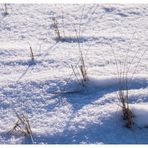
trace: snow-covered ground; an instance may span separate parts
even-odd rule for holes
[[[30,4],[13,4],[7,5],[8,9],[8,15],[4,15],[4,6],[2,3],[0,6],[0,144],[6,144],[19,143],[23,144],[32,143],[31,139],[20,134],[10,134],[8,133],[16,123],[17,119],[14,110],[20,113],[25,113],[28,117],[31,127],[33,135],[33,142],[37,144],[107,144],[148,143],[148,53],[146,52],[148,45],[148,5],[118,5],[106,4],[98,5],[94,4],[84,5],[76,5]],[[122,112],[117,97],[117,62],[121,69],[125,65],[130,68],[128,76],[129,78],[129,98],[130,108],[134,115],[134,124],[133,128],[129,129],[125,127],[125,122],[122,118]],[[80,58],[79,44],[83,53],[89,79],[85,87],[81,86],[77,80],[70,65],[76,66]],[[59,29],[62,37],[62,41],[57,41],[53,26],[53,17],[57,18]],[[30,52],[29,45],[33,49],[35,61],[33,64],[30,57]],[[131,80],[133,71],[136,72]],[[79,40],[77,38],[76,32],[77,32]]]

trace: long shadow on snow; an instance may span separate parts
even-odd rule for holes
[[[73,107],[74,112],[78,111],[79,110],[84,106],[88,104],[90,104],[107,94],[109,94],[118,91],[118,88],[116,84],[115,83],[104,86],[98,86],[91,84],[85,87],[80,87],[79,84],[75,84],[75,86],[73,87],[75,91],[67,91],[65,94],[64,92],[58,93],[53,96],[53,98],[55,98],[59,100],[58,105],[63,102],[63,98],[66,98],[67,102],[69,102]],[[148,86],[148,82],[143,80],[143,81],[138,83],[137,81],[132,81],[130,85],[129,86],[129,90],[131,89],[135,89],[146,88]],[[70,90],[71,85],[67,85],[65,89],[68,90]],[[113,100],[109,99],[111,100],[106,100],[105,104],[106,103],[108,103]],[[76,82],[72,82],[70,83],[74,83]],[[102,103],[101,105],[103,105]]]
[[[41,143],[48,144],[78,144],[82,143],[91,144],[103,143],[108,144],[134,144],[138,143],[141,144],[148,143],[146,139],[147,138],[142,139],[141,137],[146,137],[145,131],[148,130],[148,129],[138,129],[139,128],[132,129],[132,130],[125,127],[124,128],[124,123],[121,118],[120,116],[120,112],[114,112],[110,114],[110,117],[104,117],[104,119],[100,119],[100,121],[104,124],[97,123],[89,124],[83,129],[79,129],[75,131],[73,130],[68,130],[68,128],[67,126],[65,127],[63,132],[55,134],[56,135],[33,135],[34,142],[37,144]],[[30,140],[26,139],[25,139],[23,143],[26,144],[31,144]],[[127,138],[127,134],[128,136],[130,138]],[[135,137],[136,134],[136,139]]]
[[[119,42],[125,42],[126,38],[116,37],[111,37],[101,36],[95,37],[91,36],[87,36],[73,37],[68,36],[66,37],[61,37],[60,39],[56,38],[53,39],[58,43],[59,42],[75,43],[83,43],[91,41],[96,41],[96,43],[103,43],[108,44],[110,42],[114,42],[118,41]]]
[[[99,119],[98,123],[90,123],[83,129],[77,128],[77,130],[69,130],[67,125],[64,129],[63,132],[54,134],[54,135],[48,135],[33,134],[34,145],[35,144],[78,144],[82,143],[91,144],[103,143],[108,144],[147,144],[148,142],[145,141],[147,141],[146,130],[148,130],[148,129],[145,128],[141,129],[137,128],[133,129],[132,130],[124,127],[124,123],[121,118],[120,113],[119,111],[111,113],[110,112],[110,116]],[[30,138],[29,137],[25,137],[21,140],[23,144],[33,144]],[[0,133],[0,137],[3,137],[3,139],[8,139],[4,141],[6,141],[9,139],[11,139],[13,135],[12,136],[7,134],[8,133]],[[20,135],[15,135],[16,138],[20,138]],[[128,136],[130,138],[127,138],[127,134]],[[141,137],[145,137],[146,138],[141,138]],[[117,132],[112,132],[115,131]],[[135,137],[136,134],[136,139]]]

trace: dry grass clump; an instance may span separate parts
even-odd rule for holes
[[[5,15],[6,17],[9,13],[8,12],[8,4],[4,3],[6,4],[3,4],[2,9],[4,17]]]
[[[22,134],[24,136],[30,137],[33,143],[33,141],[32,132],[30,124],[28,119],[27,116],[23,115],[25,114],[20,114],[17,112],[15,112],[16,118],[17,116],[17,121],[13,127],[9,132],[11,134]]]
[[[53,24],[53,28],[56,36],[56,40],[58,40],[58,42],[61,38],[60,30],[59,29],[58,22],[56,17],[54,17],[52,18]]]
[[[134,117],[132,112],[129,106],[129,90],[130,82],[133,78],[136,73],[137,70],[140,65],[140,63],[147,50],[147,49],[142,50],[140,49],[136,49],[138,50],[134,53],[131,53],[134,55],[131,57],[129,56],[130,50],[133,52],[130,48],[127,50],[124,58],[122,62],[121,61],[121,57],[115,53],[114,49],[110,44],[114,58],[116,66],[117,73],[118,87],[117,97],[119,101],[121,109],[122,109],[122,115],[124,120],[126,120],[126,127],[131,128],[134,124],[133,117]],[[122,56],[123,58],[123,55]]]
[[[88,80],[88,76],[85,62],[82,51],[80,51],[80,57],[79,62],[80,64],[75,66],[75,67],[71,65],[73,72],[77,80],[80,85],[85,86],[85,82]]]
[[[129,101],[128,88],[125,88],[125,89],[121,87],[120,86],[117,95],[118,93],[118,99],[120,103],[120,106],[122,110],[123,121],[124,119],[126,122],[126,127],[130,128],[134,125],[133,116],[134,118],[133,114],[130,109],[129,105]]]

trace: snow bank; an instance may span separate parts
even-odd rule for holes
[[[131,110],[133,113],[135,117],[134,116],[134,121],[137,126],[140,127],[147,127],[148,129],[148,103],[143,103],[145,104],[134,104],[130,105],[131,109]]]
[[[86,86],[93,86],[99,88],[106,88],[111,87],[118,88],[118,85],[119,81],[117,77],[113,76],[91,76],[90,75],[89,80],[86,84]],[[147,87],[148,85],[148,77],[145,75],[137,75],[132,79],[129,77],[128,76],[128,81],[129,89],[143,87]]]

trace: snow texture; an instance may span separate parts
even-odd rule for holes
[[[148,44],[148,5],[129,5],[97,4],[81,5],[75,4],[71,5],[35,4],[7,4],[8,10],[8,14],[4,16],[4,6],[2,3],[0,6],[0,144],[101,144],[125,144],[148,143],[148,82],[148,55],[147,50]],[[117,97],[117,93],[119,86],[118,71],[124,70],[125,66],[129,68],[127,77],[129,90],[129,101],[131,110],[134,115],[134,126],[131,130],[125,127],[125,122],[122,118],[122,112]],[[9,134],[8,131],[12,129],[17,120],[14,110],[27,115],[30,123],[33,135],[33,143],[29,137],[18,134]],[[82,51],[87,69],[88,79],[84,87],[78,82],[72,70],[71,65],[75,66],[79,64],[80,54],[79,48]],[[61,39],[57,41],[52,18],[54,17],[58,20],[58,27],[61,34]],[[30,55],[30,46],[32,47],[35,61],[32,61]]]

